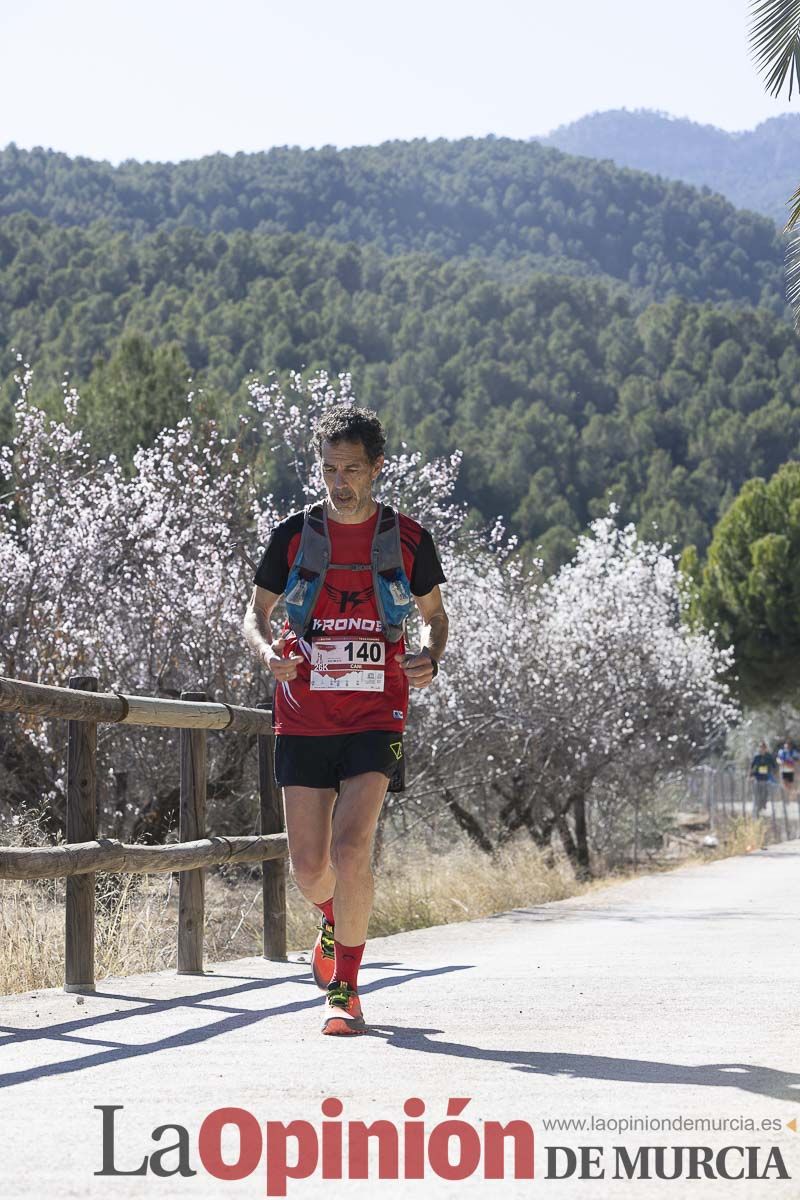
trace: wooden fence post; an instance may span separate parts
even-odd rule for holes
[[[276,960],[286,959],[286,892],[284,859],[272,861],[264,861],[262,865],[263,917],[263,957]],[[261,835],[284,832],[284,824],[280,789],[274,781],[274,734],[258,734],[257,742],[258,750],[260,809],[260,831]],[[271,709],[271,703],[258,704],[259,709]]]
[[[179,838],[180,842],[193,841],[205,837],[207,734],[205,729],[181,728],[180,733],[180,783]],[[179,886],[179,905],[177,970],[178,974],[203,974],[204,906],[204,868],[181,871]],[[180,697],[182,701],[207,701],[207,693],[197,691],[182,691]]]
[[[97,723],[89,720],[69,720],[68,725],[66,824],[67,843],[94,841],[97,835],[96,759]],[[66,887],[65,964],[65,992],[95,991],[94,957],[95,895],[95,873],[67,877]],[[94,676],[76,675],[69,678],[69,688],[97,693],[99,680]]]

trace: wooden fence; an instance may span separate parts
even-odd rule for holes
[[[280,799],[273,775],[273,735],[267,704],[254,709],[207,701],[205,692],[184,691],[179,700],[98,692],[96,677],[71,676],[68,688],[41,685],[0,677],[0,711],[68,720],[66,810],[66,844],[50,847],[0,847],[0,879],[66,878],[65,991],[93,991],[95,987],[94,942],[95,900],[95,872],[180,872],[177,959],[178,974],[203,973],[204,868],[213,864],[263,862],[264,958],[283,959],[286,955],[286,911],[284,859],[287,849]],[[165,845],[124,845],[118,839],[97,838],[96,742],[98,722],[180,729],[180,777],[179,842]],[[205,828],[207,732],[210,728],[257,734],[261,832],[257,836],[207,837]]]

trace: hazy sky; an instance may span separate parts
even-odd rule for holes
[[[173,160],[216,152],[253,151],[286,144],[306,146],[372,144],[391,139],[496,134],[523,138],[545,132],[596,109],[649,107],[737,131],[800,105],[767,97],[747,52],[748,0],[526,0],[301,0],[134,0],[5,0],[0,21],[4,53],[0,80],[0,145],[44,146],[95,158]]]

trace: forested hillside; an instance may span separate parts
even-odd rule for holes
[[[502,514],[531,550],[540,546],[550,567],[567,558],[580,531],[614,499],[622,514],[682,546],[706,547],[715,523],[744,481],[800,455],[800,357],[783,302],[782,240],[770,220],[735,209],[719,196],[530,143],[490,139],[397,143],[344,151],[288,149],[173,164],[101,163],[9,146],[0,156],[0,339],[5,354],[0,402],[0,441],[9,436],[14,391],[12,346],[35,365],[37,398],[53,411],[60,406],[63,371],[82,394],[81,416],[98,454],[114,453],[122,463],[183,414],[190,389],[195,407],[231,423],[247,403],[246,378],[305,368],[351,373],[357,397],[380,412],[392,438],[430,455],[463,450],[460,493],[478,520]],[[283,489],[279,469],[266,450],[261,463],[264,489]]]
[[[678,298],[648,306],[616,283],[538,274],[513,283],[492,277],[483,263],[416,254],[389,256],[379,250],[288,234],[212,233],[182,228],[136,238],[102,224],[68,230],[20,213],[0,225],[0,320],[3,342],[20,347],[37,366],[40,397],[59,398],[58,376],[68,368],[84,399],[83,415],[97,451],[125,458],[183,411],[185,391],[205,387],[204,405],[229,419],[247,402],[242,383],[249,372],[287,371],[302,365],[352,373],[358,398],[379,410],[396,442],[403,438],[428,456],[462,448],[461,497],[487,519],[501,512],[531,546],[541,545],[551,566],[568,555],[574,538],[614,497],[626,516],[658,527],[678,545],[706,546],[715,520],[743,482],[755,473],[770,473],[800,447],[800,358],[791,326],[765,309],[722,308]],[[268,455],[263,462],[264,486],[281,486]],[[12,394],[6,384],[6,417]]]
[[[782,245],[773,223],[752,213],[738,212],[721,197],[589,159],[574,158],[535,143],[489,138],[479,139],[399,142],[347,150],[279,148],[263,154],[212,157],[175,164],[124,163],[118,167],[41,150],[27,152],[10,146],[0,153],[0,216],[28,212],[60,225],[85,226],[105,217],[111,229],[128,231],[138,238],[156,230],[186,225],[202,231],[306,232],[309,236],[376,246],[391,254],[420,251],[440,257],[491,257],[499,273],[517,278],[533,270],[609,275],[641,291],[644,299],[659,299],[676,292],[694,299],[729,300],[782,307]],[[3,262],[13,250],[2,248]]]
[[[788,219],[787,201],[800,182],[800,115],[785,114],[763,122],[754,129],[736,133],[647,110],[614,110],[594,113],[559,128],[540,141],[571,154],[611,160],[620,165],[711,188],[725,196],[738,207],[763,213],[783,227]]]

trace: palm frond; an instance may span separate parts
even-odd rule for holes
[[[796,234],[789,242],[786,249],[786,276],[787,298],[793,312],[795,328],[800,332],[800,235]]]
[[[792,308],[795,327],[800,333],[800,234],[796,233],[786,245],[786,273],[787,299]],[[800,221],[800,185],[787,202],[791,207],[791,213],[784,229],[787,233],[792,232]]]
[[[779,96],[788,75],[789,81],[789,100],[795,85],[800,89],[800,0],[752,0],[750,38],[750,47],[758,69],[766,78],[767,91],[774,96]]]
[[[787,202],[791,207],[790,217],[784,227],[784,232],[789,232],[793,229],[800,219],[800,185]]]

